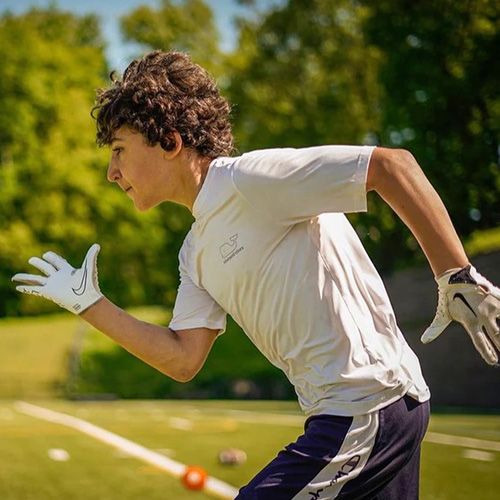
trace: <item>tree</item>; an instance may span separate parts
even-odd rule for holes
[[[250,21],[239,19],[240,33],[239,46],[231,61],[233,69],[230,94],[235,106],[235,130],[241,150],[273,146],[306,146],[325,143],[362,142],[368,132],[376,128],[378,121],[378,86],[376,78],[379,57],[377,51],[367,46],[361,26],[367,12],[354,1],[343,0],[333,3],[326,0],[290,0],[284,5],[264,14],[263,18]]]
[[[324,144],[355,144],[376,142],[375,131],[380,130],[380,101],[381,87],[378,80],[382,52],[368,43],[363,27],[371,12],[356,1],[344,0],[333,3],[326,0],[289,0],[287,3],[252,20],[240,20],[239,50],[230,58],[232,73],[229,91],[235,110],[235,131],[241,150],[271,147],[297,147]],[[385,246],[381,252],[381,233],[388,233],[392,245],[391,230],[407,231],[388,206],[373,195],[369,195],[369,213],[350,216],[369,253],[383,270],[391,270],[402,259],[410,259],[414,250],[403,243],[388,253]],[[413,244],[408,232],[405,237]]]
[[[127,197],[106,182],[107,150],[98,150],[95,143],[95,125],[90,116],[96,89],[104,85],[107,71],[97,19],[93,16],[78,17],[54,8],[34,10],[19,16],[4,14],[0,19],[0,108],[0,263],[0,316],[39,312],[59,309],[52,303],[16,293],[10,279],[13,273],[28,269],[27,259],[49,249],[62,253],[73,265],[79,265],[89,245],[98,240],[103,249],[99,262],[101,285],[106,294],[123,305],[154,303],[172,304],[178,279],[177,262],[169,257],[177,253],[181,232],[187,224],[186,217],[166,217],[159,211],[143,215],[136,212]]]
[[[222,61],[219,43],[219,36],[215,25],[212,9],[202,0],[186,0],[179,2],[171,0],[162,0],[158,8],[147,6],[141,6],[122,18],[121,26],[126,39],[136,42],[148,49],[177,50],[189,53],[193,59],[214,74],[219,74]]]
[[[33,301],[17,297],[8,279],[14,269],[25,267],[27,257],[42,250],[44,244],[65,241],[73,249],[81,243],[82,236],[92,234],[92,226],[81,219],[88,211],[85,194],[80,183],[81,171],[77,168],[84,154],[86,164],[96,164],[98,155],[87,153],[92,145],[91,124],[87,118],[88,105],[92,98],[92,87],[96,85],[105,68],[96,17],[90,16],[78,19],[71,15],[50,9],[46,11],[34,10],[22,16],[4,14],[0,20],[0,55],[2,62],[0,69],[0,148],[2,152],[0,174],[0,292],[1,296],[0,315],[14,313],[20,299],[28,311]],[[94,169],[88,169],[89,177],[83,179],[91,188],[94,184]]]
[[[473,230],[494,227],[500,220],[498,150],[498,129],[500,106],[498,87],[499,76],[498,49],[500,45],[498,25],[500,10],[497,2],[490,0],[446,0],[413,2],[407,1],[399,2],[366,0],[361,3],[369,10],[364,27],[369,43],[383,52],[383,63],[380,69],[380,80],[383,89],[380,106],[382,112],[379,126],[375,131],[381,144],[407,148],[412,151],[445,201],[460,235],[465,239]],[[417,247],[407,232],[395,223],[392,227],[383,227],[387,233],[373,249],[386,268],[390,268],[392,259],[401,260],[394,252],[394,241],[408,240],[405,263],[414,256],[410,246]]]
[[[316,144],[369,142],[385,146],[408,148],[413,152],[448,206],[460,234],[465,238],[475,229],[493,227],[500,219],[499,197],[500,175],[498,167],[498,117],[499,112],[497,55],[498,39],[498,6],[491,0],[420,2],[363,1],[290,0],[252,20],[240,20],[240,41],[238,50],[231,58],[232,78],[229,90],[235,109],[236,134],[241,150],[266,147],[307,146]],[[425,259],[410,232],[386,204],[375,195],[369,194],[369,213],[350,216],[369,253],[381,270],[386,273]]]

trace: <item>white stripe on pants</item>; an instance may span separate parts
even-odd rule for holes
[[[338,453],[298,494],[294,496],[292,500],[330,500],[335,499],[345,484],[359,475],[369,458],[375,442],[379,425],[379,418],[378,411],[367,415],[354,416],[353,421]]]

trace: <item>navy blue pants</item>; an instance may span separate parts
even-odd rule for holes
[[[304,434],[283,450],[247,485],[240,490],[236,500],[328,500],[334,499],[351,500],[417,500],[419,489],[420,446],[427,428],[429,416],[429,402],[419,403],[408,395],[372,414],[352,417],[322,415],[310,417],[306,422]]]

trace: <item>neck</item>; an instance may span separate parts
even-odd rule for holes
[[[181,185],[181,196],[178,202],[188,208],[192,214],[193,210],[193,205],[202,187],[208,172],[209,166],[212,160],[208,158],[200,156],[192,152],[184,150],[186,156],[184,164],[182,168],[185,175],[183,177],[183,181]]]

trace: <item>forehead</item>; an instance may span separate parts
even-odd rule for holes
[[[135,142],[144,142],[141,134],[131,129],[130,127],[123,126],[116,130],[111,140],[111,145],[116,142],[128,142],[126,143]]]

